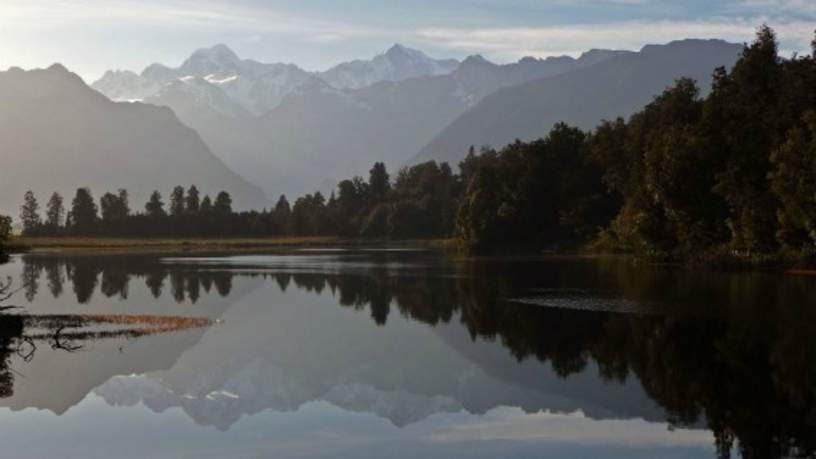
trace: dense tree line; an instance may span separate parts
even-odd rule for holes
[[[768,254],[786,250],[806,255],[812,254],[816,243],[816,112],[816,63],[812,56],[780,59],[776,38],[772,30],[764,25],[730,72],[716,69],[710,95],[701,99],[694,81],[680,80],[627,122],[620,120],[603,123],[589,139],[590,156],[604,169],[603,180],[610,190],[623,198],[623,206],[605,234],[609,240],[648,257],[686,259],[723,250],[742,256]]]
[[[596,240],[601,247],[627,250],[652,259],[690,259],[724,254],[746,258],[783,253],[809,257],[816,252],[816,62],[812,56],[781,59],[774,31],[764,25],[731,70],[715,69],[711,92],[703,99],[694,81],[682,78],[628,120],[605,121],[589,135],[559,124],[544,141],[512,144],[499,152],[486,151],[480,156],[471,155],[461,169],[467,186],[459,212],[457,236],[468,245],[496,246],[509,243],[547,247],[571,240],[588,241],[602,229]]]
[[[90,188],[79,188],[67,209],[62,196],[55,192],[46,204],[44,220],[41,215],[40,204],[31,190],[25,194],[20,216],[24,234],[34,236],[72,235],[76,236],[203,237],[256,237],[286,235],[318,236],[323,235],[408,238],[413,237],[440,237],[452,233],[461,181],[447,165],[430,162],[399,171],[393,183],[383,163],[375,163],[367,181],[360,177],[342,181],[327,200],[320,191],[300,197],[291,205],[285,196],[281,196],[273,208],[260,211],[234,212],[230,195],[222,191],[213,199],[207,196],[202,197],[195,185],[188,187],[177,186],[171,192],[167,204],[159,191],[154,191],[142,211],[132,212],[127,190],[104,194],[97,203]]]

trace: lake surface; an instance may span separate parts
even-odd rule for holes
[[[14,292],[0,330],[0,440],[4,458],[267,458],[532,458],[543,457],[640,458],[789,457],[813,455],[816,438],[816,278],[765,274],[723,274],[655,267],[637,267],[620,258],[454,258],[428,251],[306,251],[294,254],[211,257],[17,255],[0,268],[0,277],[11,276]]]

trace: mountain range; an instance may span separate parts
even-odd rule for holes
[[[461,61],[435,58],[398,44],[372,59],[343,63],[323,72],[309,72],[293,64],[260,62],[241,58],[224,44],[198,50],[176,67],[152,63],[139,74],[129,71],[110,71],[91,85],[102,97],[61,66],[28,72],[15,69],[1,75],[0,92],[9,96],[0,116],[7,121],[0,129],[0,148],[11,153],[0,158],[0,212],[14,214],[24,191],[33,183],[42,200],[52,189],[68,194],[80,183],[101,193],[121,187],[130,188],[135,209],[152,189],[168,190],[175,184],[195,184],[210,193],[222,188],[232,193],[237,208],[264,207],[280,193],[292,198],[318,189],[329,193],[340,179],[366,174],[374,161],[384,161],[393,174],[398,167],[432,159],[456,164],[473,144],[500,146],[517,138],[527,140],[546,135],[553,124],[561,120],[589,130],[602,119],[630,115],[679,77],[695,77],[705,92],[715,66],[732,66],[743,47],[718,40],[684,40],[661,45],[649,45],[637,52],[594,49],[575,57],[526,58],[501,66],[475,54]]]
[[[707,87],[714,67],[733,65],[743,47],[717,40],[685,40],[661,45],[648,45],[639,52],[592,49],[578,57],[524,58],[513,64],[499,65],[475,55],[461,61],[432,59],[422,52],[397,45],[370,60],[360,60],[341,64],[322,73],[311,73],[291,64],[264,64],[240,58],[224,44],[196,51],[176,69],[153,63],[141,73],[109,72],[92,86],[116,101],[140,99],[147,103],[170,107],[184,123],[196,130],[215,154],[236,172],[262,188],[271,197],[283,193],[298,195],[318,189],[328,193],[340,179],[365,174],[374,161],[384,161],[392,171],[404,165],[432,159],[458,163],[472,144],[500,146],[517,138],[528,140],[542,136],[559,120],[590,129],[602,119],[632,114],[677,78],[688,76],[698,79],[703,88]]]
[[[736,61],[743,46],[716,40],[682,40],[663,45],[649,45],[637,53],[623,53],[588,67],[548,78],[533,81],[496,91],[468,110],[433,138],[411,162],[418,163],[431,159],[456,163],[462,159],[470,146],[486,146],[500,147],[516,140],[529,141],[544,136],[555,123],[562,122],[588,130],[594,128],[603,119],[626,118],[641,109],[675,80],[681,77],[689,77],[697,81],[702,94],[708,94],[713,70],[720,66],[731,67]]]
[[[397,45],[370,60],[345,63],[321,73],[310,73],[290,64],[265,64],[241,59],[225,45],[218,45],[196,51],[176,69],[153,63],[138,75],[131,72],[109,72],[92,86],[115,101],[141,100],[151,104],[170,107],[184,123],[196,130],[217,155],[239,174],[262,187],[270,197],[284,192],[295,196],[319,188],[329,192],[339,179],[358,174],[364,175],[374,161],[383,161],[393,170],[405,164],[445,127],[496,90],[591,67],[605,61],[632,54],[625,51],[591,50],[576,58],[566,56],[538,59],[529,57],[512,64],[497,65],[479,56],[471,56],[462,61],[432,59],[420,51]]]

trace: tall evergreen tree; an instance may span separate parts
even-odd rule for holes
[[[369,173],[369,178],[368,187],[371,197],[374,202],[378,202],[382,201],[390,190],[390,177],[383,162],[376,162]]]
[[[179,216],[183,214],[185,209],[185,193],[184,188],[180,186],[176,186],[172,191],[170,199],[170,215],[175,216]]]
[[[64,201],[62,196],[55,191],[51,196],[47,204],[46,213],[46,223],[52,232],[59,229],[62,224],[65,214]]]
[[[154,219],[164,217],[167,215],[164,209],[164,203],[161,195],[158,190],[154,190],[151,195],[149,201],[145,205],[146,215]]]
[[[78,188],[72,203],[72,208],[69,215],[72,223],[72,230],[81,234],[89,234],[94,232],[97,228],[98,217],[97,213],[98,209],[94,201],[91,191],[87,188]]]
[[[228,215],[232,213],[232,200],[229,194],[225,191],[218,192],[218,194],[213,205],[213,211],[218,215],[223,216]]]
[[[41,226],[41,218],[38,212],[39,210],[39,204],[33,192],[29,190],[24,194],[24,202],[20,209],[21,209],[20,217],[24,234],[35,234]]]
[[[187,192],[186,200],[185,205],[187,213],[194,214],[199,213],[200,207],[200,195],[199,191],[195,185],[192,185]]]
[[[747,252],[765,252],[775,249],[775,226],[778,202],[768,186],[767,179],[770,169],[770,151],[783,140],[785,132],[779,110],[779,101],[782,85],[782,63],[778,55],[778,46],[775,33],[764,24],[759,30],[755,41],[745,49],[729,75],[718,75],[711,96],[707,102],[707,121],[718,123],[709,130],[728,134],[717,138],[718,148],[724,154],[725,168],[719,174],[715,189],[728,203],[730,210],[729,225],[732,235],[732,244],[735,249]]]
[[[206,215],[210,214],[212,211],[212,207],[213,207],[211,199],[209,195],[205,195],[201,202],[199,210],[201,214]]]
[[[276,204],[273,213],[273,222],[279,232],[284,233],[289,233],[291,229],[291,207],[285,195],[281,195]]]
[[[285,195],[281,195],[278,200],[275,207],[275,212],[279,214],[283,214],[287,216],[291,213],[291,207]]]
[[[118,191],[118,198],[119,210],[120,216],[125,217],[129,216],[131,211],[129,201],[129,194],[127,190],[121,187]]]

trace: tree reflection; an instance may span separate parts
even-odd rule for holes
[[[0,318],[0,398],[7,398],[13,396],[15,376],[11,363],[11,357],[16,354],[25,362],[30,362],[35,356],[40,345],[48,345],[52,349],[72,353],[83,349],[90,343],[103,340],[122,339],[134,340],[147,336],[210,326],[212,322],[208,319],[189,317],[161,316],[105,315],[72,314],[68,315],[38,315],[1,313]],[[0,302],[9,299],[10,283],[0,283]]]
[[[812,341],[816,331],[816,283],[812,279],[750,274],[712,276],[707,273],[656,268],[638,269],[615,259],[543,264],[532,260],[463,262],[441,274],[396,275],[386,264],[373,264],[365,269],[335,273],[253,269],[232,270],[181,264],[164,264],[148,258],[99,257],[92,259],[72,258],[26,257],[23,272],[26,296],[43,294],[36,289],[44,268],[51,295],[58,296],[64,281],[72,282],[78,302],[88,301],[97,288],[104,296],[127,298],[130,278],[140,278],[155,298],[167,295],[175,301],[196,303],[206,295],[230,296],[235,276],[261,276],[283,292],[293,286],[302,291],[333,296],[339,305],[366,313],[377,326],[386,326],[395,314],[433,326],[459,320],[474,340],[496,341],[520,361],[534,359],[549,366],[564,379],[597,367],[600,377],[612,383],[636,377],[650,397],[662,406],[671,424],[678,427],[705,424],[714,432],[719,456],[727,458],[735,447],[743,457],[806,457],[816,454],[816,354]],[[5,363],[0,372],[7,379],[8,353],[24,331],[12,323],[0,340]],[[534,296],[539,305],[510,301],[525,296]],[[568,295],[562,292],[565,285],[575,290]]]

